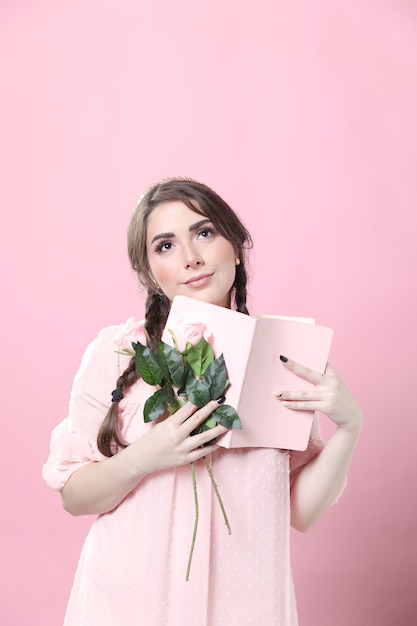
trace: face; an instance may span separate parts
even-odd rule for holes
[[[147,254],[152,278],[171,301],[175,295],[183,295],[226,307],[230,307],[230,293],[235,277],[236,268],[235,261],[236,256],[233,245],[216,231],[213,222],[202,215],[191,210],[179,200],[158,205],[152,212],[149,218],[147,232]]]

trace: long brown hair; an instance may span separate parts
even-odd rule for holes
[[[247,250],[252,247],[252,239],[248,231],[228,204],[215,192],[206,185],[188,178],[170,178],[155,184],[142,196],[133,214],[128,229],[128,252],[131,265],[137,273],[140,282],[147,289],[147,297],[145,305],[145,328],[150,339],[150,347],[155,348],[162,335],[171,305],[170,301],[154,282],[151,276],[146,247],[146,239],[149,216],[156,207],[162,203],[174,201],[180,201],[193,211],[210,219],[218,232],[233,245],[236,255],[240,260],[240,264],[236,266],[236,274],[231,293],[231,305],[238,311],[248,315],[247,302]],[[112,456],[111,448],[113,443],[120,447],[127,447],[120,434],[118,415],[118,402],[113,402],[101,426],[97,440],[99,451],[106,456]],[[133,356],[127,368],[117,380],[116,389],[123,393],[140,377],[135,368],[135,360]]]

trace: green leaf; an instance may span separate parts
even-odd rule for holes
[[[175,393],[173,388],[170,384],[166,384],[158,392],[161,398],[165,400],[167,406],[166,407],[170,414],[174,413],[185,403],[178,399]]]
[[[164,387],[158,390],[151,396],[146,400],[143,413],[145,422],[150,422],[155,420],[163,414],[166,410],[166,388]]]
[[[187,399],[193,404],[198,407],[201,407],[207,404],[210,400],[210,396],[209,387],[204,383],[194,378],[189,376],[187,380],[186,387],[186,391]]]
[[[195,380],[195,378],[192,371],[191,371],[189,367],[185,362],[184,367],[184,372],[183,381],[181,387],[177,389],[177,396],[183,397],[185,396],[186,398],[186,392],[187,382],[190,381]]]
[[[168,331],[171,335],[172,336],[175,349],[179,352],[178,347],[177,340],[176,342],[175,332],[171,329],[167,329]]]
[[[191,435],[202,433],[215,427],[217,424],[215,417],[212,416],[214,415],[210,415],[210,416],[191,432]],[[206,445],[208,444],[204,444],[202,445]]]
[[[222,405],[211,414],[216,420],[216,422],[224,426],[229,429],[241,429],[242,425],[239,417],[237,413],[233,407],[229,405]]]
[[[188,364],[194,373],[199,378],[201,378],[208,367],[214,360],[214,354],[210,345],[203,336],[197,344],[186,351],[186,359]]]
[[[183,355],[186,355],[193,346],[193,344],[191,342],[187,341],[184,350],[182,352]]]
[[[185,405],[185,402],[178,399],[175,399],[174,401],[168,404],[167,408],[168,412],[172,415],[173,414],[180,408]]]
[[[226,367],[223,354],[211,363],[205,372],[202,381],[210,388],[210,399],[213,400],[219,398],[223,393],[228,384]]]
[[[175,349],[161,341],[158,344],[156,356],[165,378],[177,388],[182,386],[184,381],[185,369],[182,357]]]
[[[210,429],[216,426],[217,423],[215,417],[212,416],[214,415],[210,415],[203,423],[203,426],[205,426],[205,430],[208,429]]]
[[[186,366],[186,374],[185,381],[183,386],[178,392],[179,395],[186,395],[187,386],[194,383],[193,382],[197,379],[196,378],[193,372],[189,367],[187,363]]]
[[[172,384],[166,383],[162,388],[157,391],[158,395],[163,398],[164,398],[167,403],[170,404],[174,402],[177,400],[173,389],[171,385]]]
[[[144,381],[148,384],[153,386],[160,385],[162,382],[164,377],[162,369],[159,365],[155,355],[149,347],[146,347],[139,343],[132,344],[135,350],[136,355],[135,360],[136,368]]]

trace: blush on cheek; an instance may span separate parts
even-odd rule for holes
[[[172,280],[174,272],[169,268],[165,266],[161,267],[155,267],[153,270],[153,275],[156,281],[156,282],[161,283]]]
[[[171,292],[175,289],[176,281],[176,273],[172,267],[165,263],[157,264],[159,263],[153,263],[150,268],[153,277],[155,281],[166,295],[170,299],[172,299],[174,294]]]

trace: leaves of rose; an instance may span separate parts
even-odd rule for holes
[[[210,345],[204,337],[202,337],[194,346],[190,343],[187,343],[185,350],[183,352],[185,359],[190,368],[194,373],[197,378],[201,378],[207,369],[214,361],[214,354]],[[226,387],[223,387],[223,391]]]
[[[132,343],[135,353],[135,362],[137,370],[145,382],[157,388],[144,404],[144,420],[151,423],[167,411],[172,414],[188,399],[199,408],[211,401],[221,397],[229,384],[223,354],[215,360],[213,351],[208,342],[212,336],[210,332],[202,323],[181,321],[178,325],[176,332],[168,329],[173,338],[174,348],[160,341],[155,352],[141,343]],[[209,430],[219,423],[228,428],[242,428],[239,418],[232,406],[220,405],[191,435]],[[199,516],[196,480],[194,462],[191,462],[195,508],[195,521],[185,580],[188,582],[196,537]],[[202,457],[221,508],[228,533],[231,534],[231,527],[211,468],[206,458]],[[205,445],[214,444],[214,439]]]
[[[162,415],[167,409],[171,414],[180,408],[182,403],[179,397],[184,396],[197,407],[202,407],[210,401],[218,398],[222,395],[229,384],[223,354],[215,360],[213,350],[204,337],[193,347],[189,342],[182,353],[161,341],[160,341],[155,352],[139,343],[132,343],[135,353],[136,369],[147,384],[159,387],[145,403],[144,408],[144,422],[153,421]],[[241,422],[234,408],[228,405],[222,405],[212,413],[210,417],[202,423],[197,432],[203,432],[219,423],[228,428],[241,428]]]

